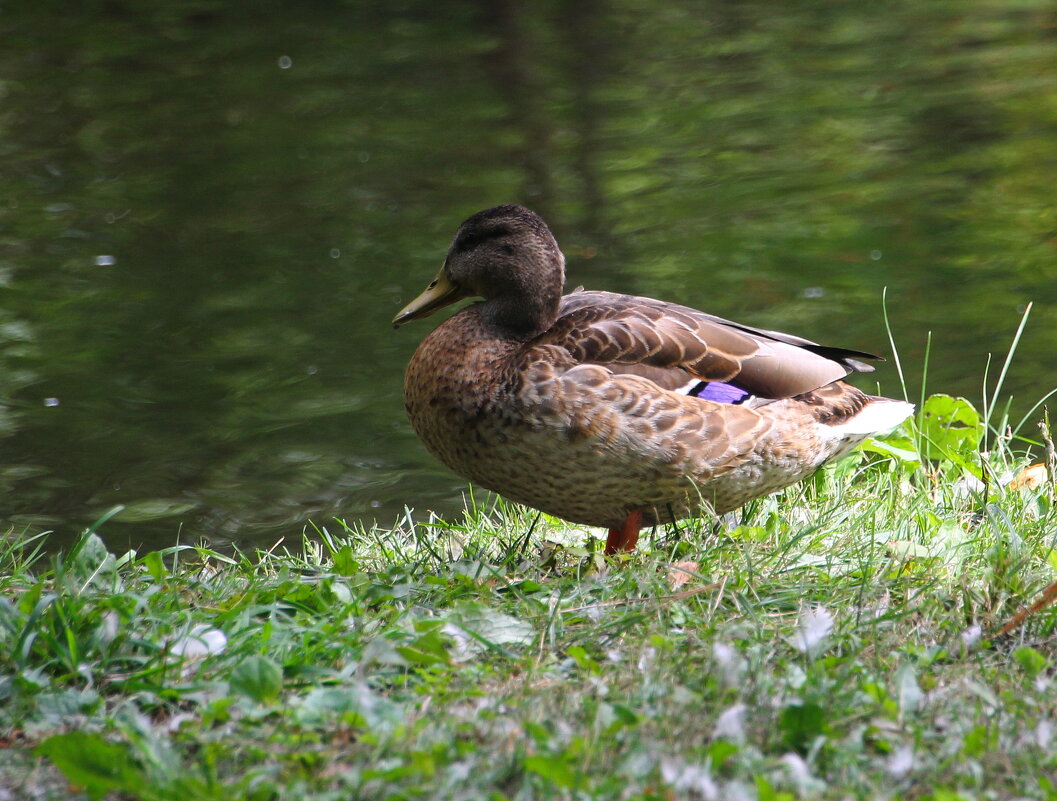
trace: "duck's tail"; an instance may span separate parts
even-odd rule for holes
[[[843,437],[863,437],[888,431],[899,425],[914,413],[915,408],[913,404],[903,401],[876,396],[868,396],[868,402],[859,412],[852,417],[831,427],[834,433]]]

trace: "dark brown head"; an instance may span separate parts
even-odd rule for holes
[[[528,337],[546,330],[556,319],[564,282],[564,258],[546,223],[534,212],[518,205],[503,205],[484,210],[470,217],[460,225],[438,276],[426,291],[401,311],[393,321],[395,326],[424,316],[464,297],[482,297],[481,313],[493,324],[513,336]]]

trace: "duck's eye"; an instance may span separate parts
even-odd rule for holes
[[[476,248],[484,242],[494,242],[500,238],[509,236],[511,232],[505,225],[479,230],[470,230],[458,237],[453,248],[454,252],[465,252]],[[508,253],[513,251],[513,246],[499,244],[500,249]]]
[[[481,242],[481,238],[478,234],[470,233],[459,238],[455,245],[455,251],[460,252],[464,252],[474,248]]]

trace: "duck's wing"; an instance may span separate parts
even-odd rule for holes
[[[637,374],[674,391],[697,381],[730,385],[759,398],[787,398],[809,392],[858,371],[870,371],[874,368],[861,360],[881,360],[878,356],[858,351],[826,346],[781,332],[753,328],[683,306],[647,298],[596,291],[577,291],[563,298],[557,322],[537,339],[536,343],[559,345],[578,363],[606,365],[612,372]]]

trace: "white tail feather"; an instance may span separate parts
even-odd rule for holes
[[[907,402],[887,399],[873,400],[854,417],[844,423],[830,427],[832,432],[839,436],[866,436],[887,431],[894,428],[900,424],[914,412],[915,406]]]

